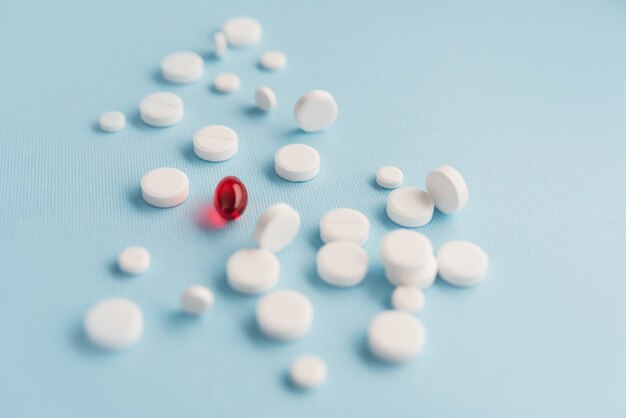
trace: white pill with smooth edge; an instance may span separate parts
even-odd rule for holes
[[[263,86],[258,88],[255,92],[255,100],[258,108],[265,112],[269,111],[274,108],[277,104],[277,99],[275,94],[268,86]]]
[[[135,303],[130,300],[122,298],[110,298],[101,301],[93,306],[87,313],[84,320],[84,330],[89,341],[95,345],[105,349],[113,350],[128,347],[136,343],[141,337],[143,333],[143,315],[141,310]]]
[[[378,314],[371,322],[368,331],[368,341],[371,352],[381,360],[394,363],[404,362],[410,360],[418,355],[422,350],[426,336],[424,327],[421,321],[411,314],[407,312],[398,310],[389,310]]]
[[[280,266],[278,258],[271,252],[265,249],[253,248],[240,250],[231,255],[226,264],[227,278],[229,285],[235,290],[241,293],[248,294],[255,294],[264,292],[274,287],[278,282],[280,270]]]
[[[383,166],[378,169],[376,173],[376,181],[379,186],[383,188],[390,189],[395,189],[401,186],[403,181],[403,172],[399,168],[392,166]]]
[[[261,298],[256,306],[256,318],[260,331],[267,337],[279,340],[290,340],[298,338],[306,334],[311,327],[313,319],[313,305],[307,297],[299,292],[291,290],[277,290]]]
[[[227,160],[233,157],[238,152],[238,135],[234,130],[226,126],[220,125],[211,125],[202,128],[196,131],[193,136],[193,145],[195,154],[202,159],[213,162],[219,162]]]
[[[261,40],[262,34],[262,25],[256,19],[249,17],[233,17],[224,22],[222,29],[229,43],[234,46],[247,46],[255,44]]]
[[[141,118],[146,124],[157,127],[164,127],[173,125],[180,121],[184,114],[184,108],[182,99],[178,96],[169,92],[157,92],[144,97],[139,104]]]
[[[302,144],[289,144],[278,149],[275,155],[275,172],[282,178],[289,181],[296,182],[307,181],[313,178],[319,173],[320,165],[320,155],[317,150],[310,146]]]
[[[424,292],[416,286],[398,286],[393,291],[391,297],[391,305],[396,309],[411,312],[417,312],[423,309],[425,301]]]
[[[164,167],[151,170],[144,175],[141,180],[141,187],[143,199],[149,204],[156,207],[164,208],[168,208],[176,206],[184,202],[187,198],[189,194],[189,181],[187,175],[183,172],[175,168]]]
[[[299,127],[306,132],[314,132],[323,130],[329,127],[335,120],[338,114],[338,107],[334,98],[329,92],[322,90],[315,90],[305,94],[299,98],[294,107],[294,116]]]
[[[483,280],[488,268],[488,256],[479,246],[473,243],[465,241],[452,241],[443,245],[439,250],[437,254],[437,258],[439,266],[439,276],[448,283],[459,286],[469,286],[477,284]]]
[[[254,234],[254,239],[260,247],[275,253],[280,251],[290,244],[297,234],[301,224],[301,219],[299,213],[292,207],[285,203],[276,203],[265,210],[255,225]]]
[[[393,285],[410,285],[425,289],[433,285],[437,275],[438,267],[436,256],[431,255],[427,264],[422,267],[414,269],[404,269],[391,266],[385,266],[384,270],[387,280]]]
[[[431,196],[426,192],[417,188],[407,187],[403,187],[393,191],[388,195],[386,210],[388,217],[394,222],[402,226],[409,227],[419,227],[428,224],[432,219],[434,208],[434,202]]]
[[[369,219],[363,214],[357,210],[346,208],[339,208],[327,212],[322,218],[320,222],[320,237],[323,242],[327,243],[340,240],[347,240],[363,246],[367,241],[369,233],[370,225]]]
[[[214,300],[214,296],[210,289],[202,285],[195,285],[187,288],[182,294],[180,300],[181,309],[186,313],[190,315],[200,315],[206,312],[213,306]]]
[[[411,230],[397,229],[386,234],[381,241],[380,250],[380,256],[381,260],[386,267],[392,267],[398,269],[410,270],[420,268],[426,265],[430,261],[433,256],[433,249],[431,241],[425,235]]]
[[[100,129],[106,132],[117,132],[121,130],[125,127],[126,123],[126,119],[124,114],[118,111],[107,111],[102,114],[99,119],[99,125]]]
[[[461,209],[467,205],[469,197],[467,185],[461,174],[451,166],[444,165],[433,170],[426,176],[426,189],[433,199],[437,209],[444,213],[451,214]]]
[[[204,63],[202,58],[196,53],[187,51],[181,51],[170,54],[161,61],[161,70],[164,79],[174,83],[188,83],[200,79],[204,72]]]
[[[286,66],[287,62],[287,58],[285,54],[281,51],[274,50],[270,50],[262,54],[260,61],[261,66],[266,69],[274,71],[282,69]]]
[[[220,57],[224,56],[227,52],[228,48],[228,42],[226,37],[224,33],[219,31],[214,34],[213,38],[214,54],[215,56]]]
[[[237,74],[227,72],[229,73],[222,73],[217,75],[213,83],[215,90],[221,93],[229,93],[237,91],[240,87],[240,80]]]
[[[327,366],[323,359],[314,355],[301,355],[294,360],[290,366],[289,373],[290,380],[294,386],[304,389],[311,389],[320,386],[326,380],[327,374]]]
[[[331,285],[339,287],[347,287],[356,286],[364,280],[368,270],[368,256],[364,249],[360,246],[350,241],[333,241],[322,246],[318,252],[316,258],[317,273],[323,281]]]
[[[151,260],[150,253],[145,248],[137,246],[125,248],[118,256],[118,266],[120,270],[126,274],[132,274],[130,275],[140,274],[148,270],[150,266]]]

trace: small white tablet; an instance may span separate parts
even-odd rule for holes
[[[257,304],[256,309],[256,315],[257,323],[261,332],[267,337],[278,340],[292,340],[301,337],[307,333],[311,327],[313,320],[313,306],[308,298],[301,293],[293,290],[277,290],[261,298]]]
[[[434,202],[431,196],[426,192],[417,188],[407,187],[403,187],[393,191],[388,195],[386,210],[388,216],[391,220],[399,225],[407,227],[419,227],[428,224],[432,219],[434,208]]]
[[[280,270],[280,266],[278,258],[271,252],[267,250],[258,248],[249,248],[240,250],[231,255],[226,264],[227,278],[229,284],[235,291],[246,294],[256,294],[264,292],[274,287],[278,282]]]
[[[305,94],[299,98],[294,107],[294,116],[299,127],[306,132],[317,132],[328,128],[336,120],[338,113],[338,106],[334,98],[329,92],[322,90],[315,90]]]
[[[211,125],[202,128],[196,131],[193,136],[193,145],[195,154],[202,159],[213,162],[219,162],[227,160],[233,157],[238,152],[238,135],[234,130],[226,126],[220,125]]]
[[[151,170],[144,175],[141,180],[141,187],[143,199],[149,204],[156,207],[164,208],[168,208],[176,206],[184,202],[187,198],[189,194],[189,181],[187,175],[183,172],[175,168],[164,167]]]
[[[320,237],[323,242],[327,243],[340,240],[347,240],[363,246],[367,241],[369,235],[370,223],[368,218],[362,213],[356,210],[347,208],[339,208],[327,212],[322,218],[320,222]]]
[[[276,203],[268,208],[261,216],[257,222],[254,231],[254,239],[260,247],[275,253],[280,251],[290,244],[297,234],[301,224],[301,219],[299,213],[292,207],[285,203]]]
[[[289,144],[278,149],[275,155],[275,171],[283,179],[294,182],[308,181],[315,177],[319,173],[320,167],[320,155],[317,150],[310,146],[302,144]]]

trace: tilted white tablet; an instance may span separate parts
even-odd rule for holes
[[[215,90],[221,93],[229,93],[237,91],[240,87],[240,80],[238,75],[234,73],[226,72],[228,73],[222,73],[217,75],[213,83]]]
[[[314,132],[323,130],[329,127],[335,120],[338,114],[338,107],[334,98],[329,92],[322,90],[315,90],[305,94],[299,98],[294,107],[294,116],[299,127],[306,132]]]
[[[233,157],[238,152],[238,135],[234,130],[226,126],[220,125],[211,125],[202,128],[196,131],[193,136],[193,145],[195,154],[202,159],[213,162],[219,162],[227,160]]]
[[[294,182],[307,181],[313,178],[319,173],[320,165],[320,155],[315,149],[310,146],[302,144],[289,144],[278,149],[275,155],[275,171],[283,179]]]
[[[403,181],[403,172],[399,168],[392,166],[383,166],[378,169],[376,173],[376,181],[379,186],[388,189],[395,189],[401,186]]]
[[[432,219],[434,208],[434,202],[431,196],[426,192],[417,188],[407,187],[403,187],[393,191],[388,195],[386,210],[388,217],[394,222],[402,226],[409,227],[419,227],[428,224]]]
[[[216,57],[220,57],[224,56],[227,52],[228,48],[228,42],[226,37],[224,33],[219,31],[214,34],[213,38],[214,54]]]
[[[271,50],[264,53],[263,54],[260,59],[260,63],[263,68],[274,71],[283,69],[287,63],[287,58],[285,54],[281,51]]]
[[[294,239],[298,232],[301,224],[301,219],[299,213],[293,208],[285,203],[278,203],[269,207],[261,216],[256,224],[254,232],[254,238],[259,246],[273,252],[278,252],[285,248]]]
[[[141,310],[135,303],[130,300],[122,298],[110,298],[102,301],[93,306],[87,313],[84,320],[84,330],[89,341],[95,345],[105,349],[121,349],[135,344],[141,337],[143,333],[143,315]]]
[[[255,100],[258,108],[265,112],[269,111],[274,108],[277,104],[277,99],[275,94],[268,86],[263,86],[258,88],[255,92]]]
[[[139,274],[147,271],[150,266],[151,260],[150,254],[144,247],[133,246],[135,247],[129,247],[123,250],[118,257],[118,266],[121,271],[127,274]]]
[[[188,83],[200,79],[204,72],[204,63],[202,58],[197,53],[186,51],[181,51],[170,54],[161,61],[161,70],[164,79],[174,83]]]
[[[392,266],[384,266],[385,276],[392,285],[409,285],[418,287],[421,289],[425,289],[433,285],[437,275],[438,267],[436,256],[431,255],[428,262],[420,268],[408,269],[397,268]]]
[[[370,226],[369,219],[363,214],[357,210],[346,208],[339,208],[327,212],[322,218],[320,222],[320,237],[322,241],[326,243],[339,240],[346,240],[354,242],[360,245],[364,245],[368,238]]]
[[[121,130],[125,127],[126,123],[126,119],[124,114],[118,111],[109,111],[102,114],[99,119],[99,123],[100,129],[106,132],[117,132]]]
[[[303,389],[311,389],[321,385],[326,380],[327,374],[327,367],[323,359],[314,355],[301,355],[294,360],[291,365],[289,371],[289,376],[293,385]]]
[[[141,180],[141,187],[143,199],[149,204],[156,207],[164,208],[168,208],[176,206],[184,202],[187,198],[189,194],[189,181],[187,175],[180,170],[174,168],[164,167],[151,170],[144,175]]]
[[[227,278],[229,285],[235,290],[241,293],[250,294],[262,293],[274,287],[277,283],[279,278],[280,268],[279,260],[273,253],[265,249],[252,248],[240,250],[231,255],[226,264]]]
[[[417,287],[413,286],[398,286],[393,291],[391,297],[391,305],[396,309],[411,312],[417,312],[423,309],[425,301],[424,292]]]
[[[233,17],[224,22],[222,29],[227,38],[229,43],[234,46],[247,46],[255,44],[261,40],[262,34],[262,25],[256,19],[249,17]]]
[[[398,310],[383,311],[375,317],[370,324],[368,331],[368,341],[371,352],[380,359],[386,361],[396,363],[408,361],[418,355],[422,350],[425,340],[425,330],[422,322],[413,315],[407,312]]]
[[[213,306],[214,300],[214,296],[210,289],[202,285],[195,285],[189,287],[182,293],[180,301],[181,309],[186,313],[190,315],[200,315],[206,312]]]
[[[321,247],[317,254],[316,259],[317,272],[322,280],[331,285],[341,287],[349,287],[357,285],[363,281],[368,271],[368,257],[366,252],[361,246],[349,241],[333,241]]]
[[[157,92],[144,97],[139,104],[141,118],[146,124],[157,127],[163,127],[170,126],[177,123],[182,119],[184,113],[183,100],[178,96],[169,92]]]
[[[260,331],[267,337],[279,340],[290,340],[298,338],[306,334],[310,329],[313,319],[313,306],[308,298],[301,293],[293,290],[277,290],[261,298],[257,304],[256,309],[256,318]]]
[[[425,266],[431,259],[433,255],[433,249],[431,241],[425,235],[411,230],[397,229],[386,234],[381,241],[380,252],[380,256],[381,260],[386,267],[390,267],[407,270],[419,268]]]
[[[456,212],[466,206],[469,198],[469,194],[466,182],[459,172],[452,167],[446,165],[437,168],[429,173],[426,178],[426,188],[428,192],[434,200],[435,206],[442,212],[449,214]]]
[[[488,268],[488,256],[479,246],[473,243],[465,241],[452,241],[443,245],[439,250],[437,254],[437,258],[439,266],[439,276],[447,282],[459,286],[468,286],[478,284],[483,280]]]

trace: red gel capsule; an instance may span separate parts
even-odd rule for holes
[[[247,189],[241,181],[237,177],[229,176],[222,179],[218,184],[215,190],[214,197],[214,205],[216,210],[221,217],[226,220],[229,221],[238,219],[243,213],[247,207],[248,197]]]

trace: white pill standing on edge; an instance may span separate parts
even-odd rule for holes
[[[144,175],[141,180],[141,187],[143,199],[149,204],[156,207],[164,208],[168,208],[176,206],[184,202],[187,198],[189,194],[189,181],[187,175],[180,170],[174,168],[164,167],[151,170]]]
[[[173,125],[180,121],[184,114],[184,108],[182,99],[178,96],[169,92],[157,92],[144,97],[139,104],[140,114],[141,118],[146,124],[157,127],[164,127]]]
[[[376,181],[379,186],[383,188],[390,189],[395,189],[401,186],[403,181],[403,172],[399,168],[392,166],[383,166],[378,169],[376,173]]]
[[[125,127],[126,123],[126,119],[124,114],[118,111],[107,111],[102,114],[99,118],[99,125],[100,129],[106,132],[117,132],[121,130]]]
[[[327,374],[327,366],[323,359],[314,355],[301,355],[294,360],[291,365],[289,371],[289,375],[291,383],[296,386],[303,389],[311,389],[320,386],[326,380]]]
[[[385,276],[391,284],[396,286],[409,285],[424,289],[432,286],[436,278],[438,269],[438,265],[436,257],[432,253],[427,263],[422,267],[414,269],[407,269],[397,268],[390,265],[384,267]]]
[[[261,298],[256,306],[256,318],[260,331],[267,337],[279,340],[290,340],[298,338],[306,334],[310,329],[313,319],[313,306],[310,301],[306,296],[299,292],[291,290],[277,290]]]
[[[271,252],[265,249],[251,248],[240,250],[231,255],[226,263],[227,278],[229,285],[235,290],[241,293],[248,294],[255,294],[264,292],[274,287],[278,282],[280,270],[280,266],[278,258]]]
[[[214,34],[213,38],[214,54],[216,57],[220,57],[224,56],[227,52],[228,48],[228,42],[226,37],[224,33],[219,31]]]
[[[394,222],[402,226],[409,227],[419,227],[428,224],[432,219],[434,208],[434,202],[431,196],[426,192],[417,188],[407,187],[403,187],[393,191],[388,195],[386,210],[388,217]]]
[[[182,293],[180,301],[181,309],[186,313],[190,315],[200,315],[206,312],[213,306],[214,300],[214,296],[210,289],[202,285],[195,285],[189,287]]]
[[[443,245],[439,250],[437,254],[437,258],[439,266],[439,276],[448,283],[459,286],[469,286],[477,284],[483,280],[488,268],[488,256],[479,246],[473,243],[465,241],[452,241]]]
[[[433,249],[431,241],[424,235],[414,231],[401,229],[397,229],[386,234],[381,241],[380,248],[380,257],[385,267],[390,267],[407,270],[417,269],[427,265],[433,255]]]
[[[222,27],[222,29],[229,43],[234,46],[247,46],[255,44],[261,40],[262,34],[262,25],[256,19],[249,17],[234,17],[225,21]]]
[[[143,315],[140,308],[136,304],[130,300],[122,298],[110,298],[102,301],[93,306],[87,313],[84,320],[84,330],[89,341],[95,345],[105,349],[121,349],[135,344],[141,337],[143,333]]]
[[[368,331],[368,341],[371,352],[380,359],[388,362],[397,363],[408,361],[418,355],[422,350],[425,340],[425,330],[422,322],[413,315],[407,312],[398,310],[390,310],[378,314],[371,322]]]
[[[411,312],[417,312],[423,309],[425,301],[424,292],[416,286],[398,286],[393,291],[391,297],[391,305],[396,309]]]
[[[270,50],[262,54],[260,61],[260,65],[265,69],[274,71],[283,69],[287,63],[287,58],[285,54],[281,51],[274,50]]]
[[[125,248],[118,256],[118,266],[120,270],[126,274],[132,274],[130,275],[140,274],[148,270],[150,266],[151,260],[150,253],[145,248],[137,246]]]
[[[238,75],[234,73],[221,73],[216,76],[213,83],[215,90],[221,93],[231,93],[237,91],[240,87],[240,80]]]
[[[195,81],[201,78],[204,72],[204,61],[197,53],[186,51],[181,51],[170,54],[161,61],[161,70],[164,79],[174,83],[187,83]]]
[[[368,218],[363,214],[357,210],[346,208],[339,208],[327,212],[322,218],[320,222],[320,237],[322,241],[326,243],[339,240],[347,240],[363,246],[367,241],[369,235],[370,223]]]
[[[360,246],[350,241],[333,241],[321,247],[316,256],[316,264],[318,274],[323,281],[331,285],[339,287],[347,287],[356,286],[364,280],[368,270],[368,256],[364,249]]]
[[[465,207],[469,198],[469,194],[466,182],[460,173],[452,167],[446,165],[437,168],[429,173],[426,178],[426,188],[428,192],[432,197],[438,210],[444,213],[451,214]]]
[[[285,203],[276,203],[265,210],[255,225],[254,234],[254,239],[260,247],[275,253],[280,251],[290,244],[297,234],[301,224],[301,219],[299,213],[293,208]]]
[[[266,112],[276,107],[277,103],[277,99],[275,94],[268,86],[263,86],[258,88],[255,92],[255,100],[258,108]]]
[[[282,178],[289,181],[296,182],[307,181],[313,178],[319,173],[320,165],[320,155],[317,150],[310,146],[302,144],[289,144],[278,149],[275,155],[275,172]]]
[[[329,92],[322,90],[315,90],[307,93],[300,97],[294,107],[294,116],[299,127],[306,132],[314,132],[323,130],[329,127],[335,120],[338,114],[338,107],[334,98]]]
[[[220,125],[211,125],[202,128],[196,131],[193,136],[193,145],[195,154],[202,159],[213,162],[219,162],[227,160],[233,157],[238,152],[238,135],[234,130],[226,126]]]

